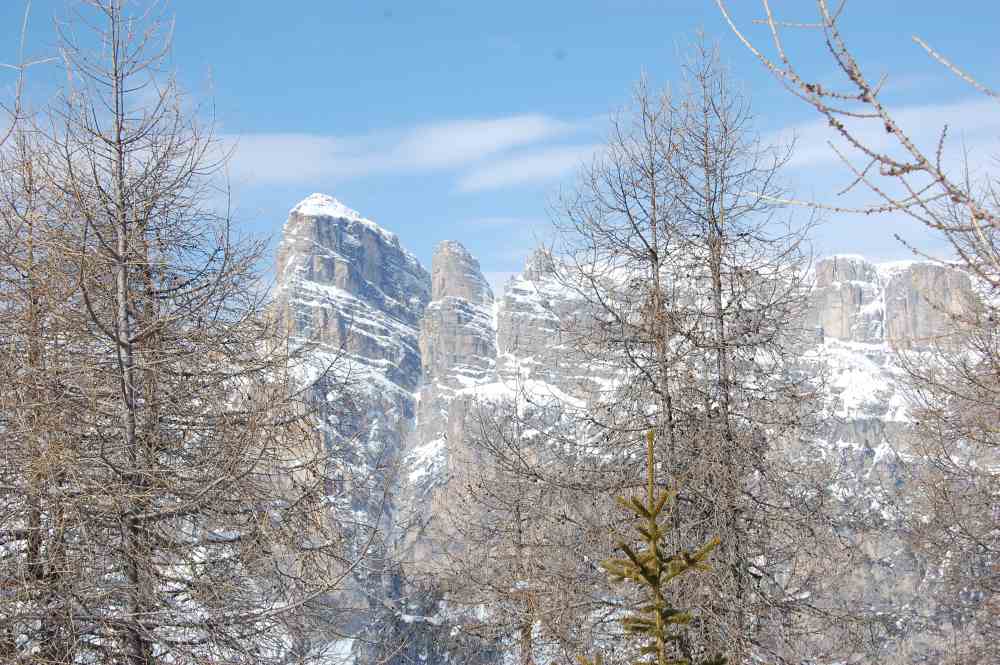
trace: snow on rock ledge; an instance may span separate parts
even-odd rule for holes
[[[298,215],[312,217],[329,217],[348,221],[362,225],[390,240],[398,244],[395,234],[381,227],[371,220],[364,217],[358,212],[350,208],[332,196],[320,193],[313,193],[301,201],[289,211],[289,216]]]
[[[279,298],[289,315],[295,334],[315,340],[331,352],[343,349],[354,363],[363,366],[409,393],[416,389],[420,375],[418,340],[419,323],[430,297],[430,277],[414,256],[401,247],[397,237],[330,196],[314,193],[290,210],[278,250],[277,267]]]

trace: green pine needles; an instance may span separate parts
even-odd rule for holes
[[[641,546],[637,548],[621,541],[617,547],[625,556],[611,558],[601,563],[613,582],[628,582],[645,591],[645,602],[625,616],[621,621],[626,637],[640,645],[640,653],[648,659],[638,661],[633,665],[696,665],[688,659],[674,656],[677,651],[674,645],[681,640],[686,626],[691,620],[690,614],[671,605],[667,600],[666,588],[677,577],[696,571],[711,570],[705,561],[720,541],[716,537],[695,552],[683,551],[668,555],[666,539],[667,525],[660,523],[676,493],[669,491],[657,493],[654,483],[654,432],[647,433],[647,484],[645,502],[638,497],[628,499],[620,496],[615,499],[621,506],[634,515],[635,528],[641,537]],[[698,662],[697,665],[724,665],[726,658],[719,655]],[[581,665],[603,665],[603,658],[599,655],[592,661],[584,657],[577,657]]]

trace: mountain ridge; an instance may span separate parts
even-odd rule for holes
[[[359,437],[395,464],[389,509],[386,550],[393,551],[407,574],[439,554],[433,535],[443,489],[449,481],[456,455],[467,456],[468,416],[477,404],[524,390],[574,409],[586,408],[589,396],[599,393],[611,377],[594,376],[562,357],[562,321],[578,306],[552,275],[554,257],[538,251],[527,257],[523,271],[507,280],[502,294],[493,294],[477,259],[457,240],[438,243],[429,273],[394,234],[329,195],[312,194],[290,210],[278,251],[278,299],[297,337],[317,340],[319,356],[332,360],[339,353],[357,369],[353,380],[362,385],[358,411],[364,415],[336,425],[339,437]],[[816,342],[806,357],[829,373],[830,420],[825,433],[830,454],[850,456],[856,484],[874,474],[891,473],[895,451],[890,440],[909,420],[896,352],[928,347],[944,336],[949,315],[961,310],[973,296],[970,278],[958,269],[928,261],[874,263],[859,255],[835,255],[817,260],[812,267],[813,284],[803,325],[816,331]],[[866,501],[877,510],[877,491]],[[845,500],[856,490],[840,488]]]

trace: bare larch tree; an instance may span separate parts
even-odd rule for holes
[[[643,83],[637,88],[632,115],[614,122],[607,149],[584,173],[578,188],[562,198],[557,223],[561,232],[554,251],[563,283],[589,303],[576,320],[566,322],[568,334],[576,333],[578,352],[619,382],[605,397],[605,407],[590,412],[591,426],[612,451],[616,471],[642,458],[635,453],[645,431],[654,429],[661,444],[659,482],[679,491],[671,533],[678,549],[690,549],[718,536],[711,575],[681,585],[679,603],[695,609],[695,629],[679,643],[679,656],[692,659],[723,651],[736,663],[757,657],[794,663],[806,650],[819,648],[806,637],[844,616],[821,591],[830,580],[817,554],[835,546],[834,526],[823,505],[830,471],[807,453],[820,407],[818,391],[822,378],[803,368],[803,353],[810,341],[803,322],[809,294],[807,236],[813,217],[795,225],[781,215],[779,172],[790,148],[764,145],[753,133],[749,103],[729,78],[714,48],[700,41],[683,67],[683,81],[677,93],[652,94]],[[640,473],[630,473],[623,480],[634,485]]]
[[[304,662],[314,655],[309,632],[324,603],[363,552],[346,546],[328,505],[337,466],[324,449],[301,383],[300,349],[290,348],[278,317],[271,316],[257,266],[266,245],[233,230],[219,185],[224,154],[208,129],[198,123],[165,65],[169,49],[164,22],[152,7],[129,14],[122,0],[91,0],[82,4],[75,22],[63,26],[61,50],[69,82],[61,101],[30,127],[20,127],[3,161],[3,251],[0,255],[0,380],[5,386],[0,402],[0,617],[3,660],[21,663],[113,663]]]
[[[961,267],[973,278],[979,295],[957,311],[929,298],[929,304],[946,313],[953,325],[923,352],[902,351],[897,357],[907,373],[914,426],[910,440],[915,462],[909,466],[900,502],[903,530],[926,575],[933,610],[926,611],[916,633],[938,637],[915,652],[944,662],[983,663],[1000,661],[1000,528],[1000,346],[1000,197],[995,176],[988,169],[977,174],[968,157],[977,146],[954,148],[946,125],[932,142],[917,140],[918,127],[906,126],[885,93],[892,88],[890,75],[873,76],[850,48],[842,28],[847,3],[817,0],[809,16],[778,15],[767,1],[762,3],[760,25],[771,48],[765,48],[735,23],[724,1],[716,0],[722,14],[742,43],[791,93],[813,108],[831,128],[831,148],[837,152],[847,177],[843,193],[858,191],[872,197],[868,205],[850,206],[833,201],[803,201],[799,204],[849,214],[905,216],[938,235],[951,252],[936,257],[896,236],[918,256]],[[817,45],[832,61],[840,80],[826,84],[799,65],[788,35],[805,31],[818,36]],[[948,59],[920,37],[912,37],[920,52],[985,98],[1000,102],[1000,94]],[[872,140],[872,127],[889,142]]]

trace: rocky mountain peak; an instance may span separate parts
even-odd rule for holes
[[[290,214],[297,214],[357,219],[364,219],[358,212],[348,207],[334,197],[321,193],[313,193],[301,201],[291,209]]]
[[[432,300],[425,312],[421,327],[420,347],[425,379],[425,391],[436,385],[435,390],[447,392],[461,388],[468,383],[482,380],[492,368],[495,355],[495,333],[492,321],[493,294],[480,269],[479,261],[460,243],[453,241],[444,241],[437,246],[432,263]]]
[[[414,256],[401,247],[397,237],[329,195],[313,194],[291,209],[278,250],[278,284],[282,303],[297,335],[309,338],[338,353],[345,352],[356,368],[365,367],[378,375],[379,381],[388,380],[408,396],[416,387],[420,377],[420,359],[417,341],[419,322],[430,296],[430,276]]]
[[[819,260],[815,266],[816,284],[818,288],[828,287],[835,283],[850,282],[877,283],[878,279],[876,266],[860,255],[833,255]]]
[[[432,297],[435,301],[450,297],[461,298],[474,305],[491,305],[494,299],[492,291],[481,271],[479,261],[459,242],[447,240],[437,244],[432,261]]]
[[[283,237],[278,249],[277,265],[279,286],[286,288],[293,284],[306,283],[326,287],[325,295],[331,295],[330,287],[353,296],[413,328],[418,325],[417,319],[430,298],[428,274],[415,257],[401,246],[397,236],[343,204],[334,197],[323,194],[312,194],[292,208],[283,229]]]
[[[556,265],[555,260],[548,248],[541,247],[535,249],[526,260],[525,267],[523,275],[525,279],[532,280],[543,280],[550,277],[554,274]]]
[[[313,193],[294,206],[289,213],[290,218],[298,216],[341,219],[366,228],[398,244],[395,234],[381,227],[373,221],[363,216],[355,210],[347,206],[333,196],[321,193]]]
[[[906,261],[875,264],[858,255],[838,255],[820,259],[814,267],[814,282],[808,324],[817,328],[822,338],[876,344],[887,343],[894,348],[926,346],[949,328],[950,315],[960,313],[974,295],[970,277],[958,268],[929,261]]]

